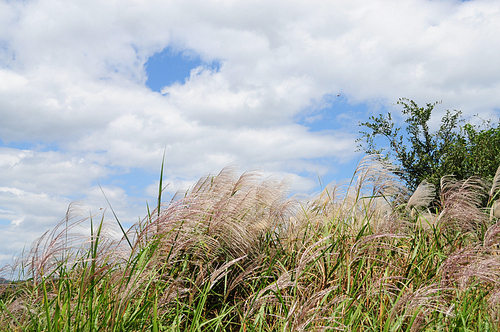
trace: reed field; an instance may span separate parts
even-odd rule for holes
[[[17,267],[4,267],[2,276],[12,282],[0,285],[0,330],[9,331],[375,331],[498,331],[500,326],[500,209],[500,168],[492,181],[476,178],[459,181],[450,176],[442,178],[440,189],[423,182],[413,194],[405,188],[390,166],[373,157],[366,157],[361,162],[350,181],[329,185],[315,198],[290,197],[286,183],[272,178],[263,178],[259,172],[239,173],[229,166],[216,175],[206,176],[186,192],[179,193],[168,203],[149,209],[146,217],[127,231],[117,232],[122,226],[117,218],[110,221],[98,216],[79,218],[74,204],[59,225],[33,244],[30,251],[20,255]]]

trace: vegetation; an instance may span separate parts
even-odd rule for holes
[[[390,113],[376,117],[370,117],[368,122],[359,124],[371,130],[369,132],[361,131],[362,136],[358,141],[362,143],[358,146],[368,154],[382,154],[385,149],[378,149],[375,140],[379,137],[385,138],[389,144],[389,150],[384,156],[386,160],[393,160],[399,166],[401,171],[400,175],[408,187],[414,190],[421,182],[426,181],[439,188],[439,180],[444,176],[453,175],[460,180],[476,176],[491,180],[500,164],[500,126],[493,126],[491,121],[485,121],[479,126],[468,123],[464,124],[460,111],[447,111],[437,131],[431,133],[429,123],[434,108],[438,103],[429,103],[424,107],[420,107],[412,100],[402,98],[396,103],[403,106],[402,114],[406,116],[406,137],[401,132],[401,127],[396,127]]]
[[[73,207],[59,226],[36,242],[20,267],[23,272],[16,283],[0,286],[0,329],[7,331],[300,331],[309,330],[388,331],[496,331],[500,325],[500,227],[494,210],[483,210],[479,206],[483,196],[491,196],[490,203],[496,200],[500,186],[500,170],[489,188],[477,178],[459,181],[447,176],[442,182],[440,210],[430,214],[426,207],[434,196],[433,187],[424,183],[411,196],[389,165],[369,156],[363,160],[349,183],[328,186],[320,195],[302,204],[287,197],[285,184],[249,172],[238,177],[234,169],[226,168],[219,175],[204,177],[189,191],[177,195],[169,204],[156,209],[119,239],[113,236],[111,225],[103,221],[72,219]],[[79,229],[90,224],[90,236],[83,239]]]

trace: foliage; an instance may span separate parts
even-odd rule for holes
[[[402,98],[396,103],[403,106],[402,114],[406,116],[406,136],[402,132],[402,128],[395,125],[391,114],[370,117],[368,122],[359,123],[372,131],[359,131],[363,135],[358,140],[360,149],[369,154],[383,154],[386,159],[390,160],[395,159],[401,170],[400,176],[409,188],[415,190],[419,184],[425,180],[439,187],[439,180],[445,175],[453,175],[460,180],[475,176],[492,179],[500,163],[500,126],[493,126],[491,121],[484,121],[480,126],[469,123],[464,123],[460,111],[447,111],[442,119],[438,131],[432,132],[429,127],[429,123],[433,110],[438,103],[427,103],[425,107],[420,107],[412,100]],[[375,141],[379,137],[385,138],[389,144],[389,150],[384,154],[384,149],[378,149]]]
[[[71,221],[72,209],[58,227],[35,243],[24,261],[24,273],[18,282],[0,286],[0,331],[308,331],[331,330],[366,331],[495,331],[500,327],[500,258],[498,249],[500,228],[478,205],[478,181],[461,181],[445,178],[441,210],[433,215],[425,211],[431,187],[422,187],[408,199],[408,191],[391,171],[391,166],[372,158],[364,158],[349,183],[328,186],[321,194],[304,203],[287,198],[285,186],[281,182],[262,178],[256,173],[245,173],[238,177],[233,169],[225,169],[217,175],[204,177],[190,190],[177,196],[167,205],[150,212],[147,217],[128,231],[129,246],[125,237],[115,239],[103,218],[96,226],[91,219]],[[74,232],[90,221],[90,235],[83,238]]]

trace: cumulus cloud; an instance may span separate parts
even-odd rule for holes
[[[119,178],[127,174],[157,171],[165,152],[165,182],[170,182],[167,192],[172,193],[191,184],[201,175],[217,171],[229,164],[238,164],[242,170],[258,168],[293,179],[293,190],[308,191],[315,187],[314,176],[335,173],[338,164],[353,161],[358,121],[390,105],[400,97],[409,97],[421,103],[443,100],[439,112],[449,108],[462,109],[466,116],[478,113],[485,117],[497,116],[500,103],[500,36],[500,4],[494,0],[446,1],[288,1],[286,5],[270,1],[151,1],[127,0],[118,2],[57,0],[21,1],[0,1],[0,138],[4,144],[0,149],[0,224],[0,253],[4,259],[63,218],[69,201],[81,199],[95,213],[106,206],[98,180],[114,208],[127,224],[136,221],[146,198],[153,201],[158,183],[150,178],[133,194]],[[193,69],[185,81],[165,86],[158,94],[147,87],[146,60],[167,47],[173,51],[201,58],[202,65]],[[310,130],[325,117],[325,112],[334,112],[338,126],[332,129]],[[345,111],[332,96],[340,94],[346,105],[364,105],[364,114]]]

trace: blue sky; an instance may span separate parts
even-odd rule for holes
[[[203,175],[219,172],[225,166],[236,164],[243,171],[261,169],[263,175],[291,179],[291,193],[313,194],[319,190],[318,176],[326,183],[350,178],[362,154],[355,153],[360,121],[382,112],[398,112],[400,108],[392,104],[402,97],[414,98],[419,104],[442,100],[432,121],[436,125],[446,109],[462,109],[466,118],[478,113],[484,118],[498,118],[500,106],[500,36],[500,2],[491,0],[458,1],[454,0],[432,1],[427,0],[354,2],[349,0],[321,1],[293,1],[285,5],[267,1],[149,1],[124,0],[119,2],[52,0],[25,2],[0,0],[0,264],[24,248],[63,218],[70,202],[77,201],[81,218],[105,210],[107,204],[101,192],[102,188],[121,220],[130,225],[146,214],[146,202],[155,202],[163,153],[165,157],[164,183],[169,183],[164,197],[190,186]]]
[[[208,66],[218,71],[219,63],[215,61],[209,64],[203,62],[200,57],[193,54],[185,54],[179,51],[176,51],[169,47],[168,47],[150,57],[149,57],[145,65],[147,76],[146,84],[152,91],[161,92],[161,88],[165,87],[177,82],[183,84],[190,76],[191,70],[192,70],[202,65]]]

